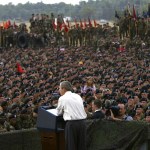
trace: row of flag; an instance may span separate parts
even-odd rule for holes
[[[77,21],[77,19],[74,19],[74,24],[77,29],[79,27],[83,29],[89,27],[87,26],[92,27],[96,27],[97,25],[97,24],[96,20],[92,20],[94,21],[92,22],[89,17],[88,20],[84,19],[84,21],[80,19],[80,20]],[[58,28],[61,30],[64,28],[65,31],[68,32],[71,26],[71,24],[67,18],[66,23],[63,18],[61,23],[57,23],[57,26],[54,21],[52,24],[54,29],[54,30]],[[16,26],[15,20],[12,24],[10,20],[7,21],[3,22],[0,24],[0,27],[3,27],[3,29],[7,29],[11,26],[13,26],[13,28],[16,28],[17,24]]]
[[[13,26],[13,28],[16,28],[17,24],[16,26],[15,20],[12,24],[10,20],[6,20],[8,21],[3,21],[0,25],[0,27],[4,28],[2,29],[7,29],[11,26]]]
[[[139,18],[138,17],[138,14],[136,12],[135,7],[133,4],[132,12],[131,14],[130,4],[128,3],[127,9],[124,11],[124,16],[130,16],[135,19]],[[143,11],[142,17],[145,18],[146,18],[150,17],[150,5],[148,8],[148,11],[146,12]],[[117,11],[115,11],[115,17],[118,19],[122,18],[120,17]]]
[[[96,27],[97,25],[96,19],[95,21],[94,19],[92,24],[92,21],[90,19],[89,17],[87,22],[85,18],[84,21],[80,19],[80,20],[77,21],[77,19],[74,19],[74,24],[76,28],[80,28],[79,27],[83,29],[89,27],[87,26],[92,27]],[[54,21],[53,23],[53,28],[55,29],[59,28],[61,31],[64,26],[64,30],[67,32],[68,32],[71,26],[69,20],[67,19],[65,24],[65,22],[62,18],[62,23],[57,23],[57,26]]]

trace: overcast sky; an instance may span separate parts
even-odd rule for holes
[[[34,3],[41,2],[41,1],[46,4],[51,4],[63,2],[67,4],[79,4],[79,1],[82,1],[80,0],[0,0],[0,4],[4,5],[9,3],[10,1],[11,3],[17,5],[15,4],[22,3],[23,4],[29,1],[29,2]],[[88,0],[84,0],[86,1]]]

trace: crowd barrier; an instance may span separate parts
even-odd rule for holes
[[[146,123],[140,122],[119,122],[109,121],[91,120],[87,120],[87,144],[88,150],[149,150],[150,148],[150,125]],[[35,129],[30,129],[0,133],[0,150],[42,150],[42,147],[40,133],[37,129],[33,128]]]
[[[27,129],[25,130],[21,130],[8,132],[4,133],[0,133],[0,150],[42,150],[41,141],[39,131],[36,130],[38,129]]]

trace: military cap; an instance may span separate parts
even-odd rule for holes
[[[150,116],[150,111],[146,113],[145,116]]]
[[[140,103],[142,101],[146,101],[147,102],[148,101],[146,97],[145,99],[144,97],[140,99]]]
[[[142,108],[143,110],[143,106],[139,104],[135,106],[137,107],[134,109]]]

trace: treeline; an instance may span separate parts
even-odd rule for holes
[[[88,17],[94,19],[99,19],[114,20],[115,18],[115,10],[116,10],[121,14],[123,14],[123,12],[126,8],[128,4],[128,0],[99,0],[93,1],[95,0],[89,0],[88,2],[82,1],[81,1],[79,5],[76,5],[66,4],[62,2],[57,4],[45,4],[41,2],[35,4],[28,2],[26,4],[22,4],[14,5],[10,3],[6,5],[0,5],[0,20],[15,19],[20,19],[24,21],[28,21],[31,16],[31,14],[43,13],[48,14],[54,13],[57,18],[57,14],[64,14],[64,16],[68,16],[72,18],[82,19]],[[137,13],[140,14],[144,11],[147,11],[148,7],[149,0],[132,0],[132,2],[130,2],[131,10],[132,11],[133,2],[134,3]]]

